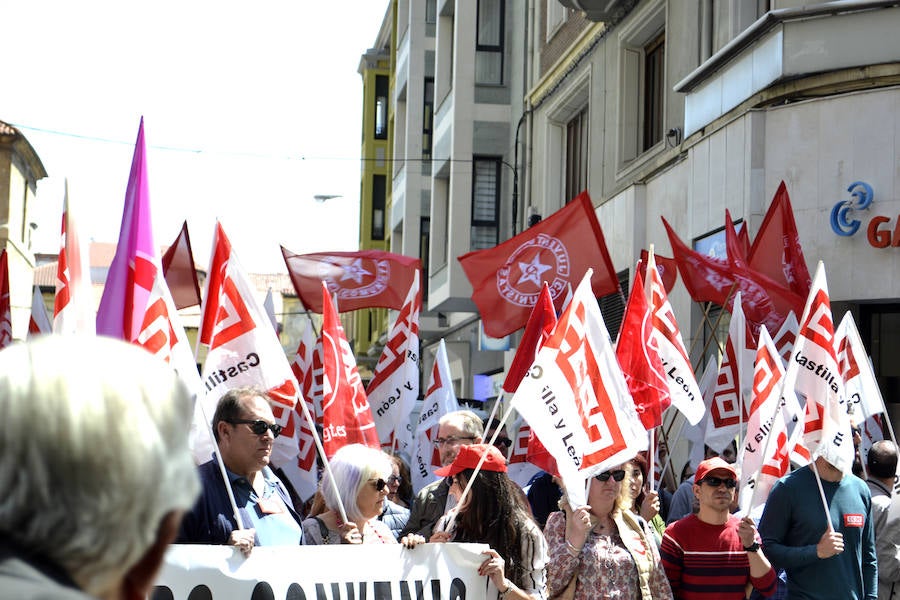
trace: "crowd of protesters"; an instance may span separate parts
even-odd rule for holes
[[[189,405],[183,388],[136,349],[101,338],[77,341],[50,339],[0,352],[0,410],[5,452],[0,453],[0,484],[8,493],[0,508],[0,587],[22,597],[136,597],[147,592],[169,541],[230,545],[247,557],[254,547],[313,544],[402,544],[412,552],[423,543],[472,542],[488,545],[477,573],[491,579],[500,599],[584,600],[599,598],[717,600],[760,598],[883,600],[900,591],[900,515],[891,507],[898,455],[893,442],[879,442],[870,449],[860,476],[844,474],[821,456],[775,483],[759,521],[736,514],[739,478],[733,451],[705,458],[679,489],[694,499],[685,515],[673,519],[668,489],[648,486],[651,464],[643,453],[587,479],[586,505],[572,506],[557,479],[541,472],[523,490],[507,474],[508,437],[499,422],[485,423],[469,410],[450,413],[441,418],[434,443],[443,465],[434,472],[439,479],[413,496],[406,464],[396,456],[360,445],[344,446],[329,460],[312,506],[301,506],[269,465],[273,441],[280,433],[265,392],[250,388],[231,389],[219,402],[211,424],[219,449],[213,459],[197,468],[190,467],[186,433]],[[95,370],[96,360],[76,362],[71,343],[88,344],[92,355],[126,362],[121,370]],[[132,434],[128,428],[104,426],[112,419],[157,428],[154,436]],[[80,493],[86,476],[110,496],[103,500]],[[123,545],[122,527],[144,527],[139,544]],[[69,490],[64,506],[47,494],[46,482],[52,480],[57,490]],[[55,519],[53,528],[39,527],[33,515]],[[151,523],[135,523],[134,512],[152,515]],[[40,432],[55,433],[55,442],[41,441]],[[22,477],[22,457],[28,460],[30,477]],[[52,427],[30,427],[35,418]],[[78,506],[79,519],[66,518]],[[115,531],[116,544],[103,536]]]

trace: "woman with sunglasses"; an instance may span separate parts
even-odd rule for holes
[[[576,600],[611,599],[631,599],[654,600],[672,598],[671,590],[660,560],[660,556],[647,522],[631,511],[630,483],[624,466],[617,466],[590,479],[588,494],[588,505],[572,509],[563,498],[560,502],[561,511],[550,514],[545,530],[550,556],[548,571],[548,593],[553,597],[569,592],[568,597]]]
[[[377,519],[382,513],[384,501],[389,492],[387,483],[392,471],[390,458],[383,452],[357,443],[341,447],[330,460],[332,479],[327,471],[323,473],[320,488],[327,510],[304,520],[302,524],[306,543],[316,545],[329,544],[397,543],[389,527]],[[343,505],[347,520],[342,520],[339,503]]]
[[[458,499],[471,479],[472,483],[469,492],[454,509],[439,521],[432,542],[442,541],[484,543],[490,546],[485,559],[479,567],[479,574],[491,578],[502,600],[545,598],[545,569],[547,562],[547,544],[529,509],[521,491],[507,475],[506,459],[495,446],[484,444],[474,444],[460,447],[459,453],[452,463],[435,471],[438,476],[453,478],[449,493]],[[474,470],[483,456],[484,460],[476,476]]]

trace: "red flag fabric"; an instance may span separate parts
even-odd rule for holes
[[[199,305],[201,301],[199,284],[194,263],[189,235],[186,220],[177,237],[162,257],[162,267],[165,279],[178,310],[192,306]]]
[[[56,292],[54,304],[54,333],[68,334],[72,333],[95,334],[96,329],[95,299],[91,282],[87,240],[79,235],[74,209],[68,195],[68,181],[65,186],[60,249],[58,257]]]
[[[621,291],[607,248],[588,193],[583,191],[578,197],[554,214],[516,236],[492,248],[468,253],[458,259],[473,289],[472,299],[480,312],[485,332],[491,337],[503,337],[525,325],[543,285],[547,281],[556,308],[560,308],[569,284],[577,285],[588,268],[594,268],[591,284],[593,294],[598,297]]]
[[[784,181],[781,181],[747,256],[751,268],[764,274],[769,278],[788,288],[797,295],[806,298],[811,287],[811,279],[802,250],[790,200]]]
[[[656,266],[661,278],[667,294],[671,293],[677,278],[677,274],[678,270],[676,261],[672,258],[664,257],[654,252],[654,257],[656,262]],[[645,249],[641,249],[640,260],[637,270],[645,282],[646,279],[646,267],[648,260],[648,251]]]
[[[12,343],[13,339],[12,334],[9,272],[7,251],[3,249],[0,253],[0,349],[7,347]]]
[[[321,282],[322,303],[324,308],[321,334],[324,385],[323,394],[323,445],[327,458],[332,457],[337,450],[346,445],[357,443],[380,449],[380,443],[366,394],[361,381],[353,354],[334,306],[326,282]]]
[[[324,280],[330,293],[336,296],[340,312],[346,312],[363,308],[380,307],[400,310],[416,275],[421,269],[421,261],[417,258],[376,250],[303,254],[299,255],[281,247],[283,257],[294,287],[303,304],[307,309],[317,313],[323,313],[321,286]]]
[[[548,285],[544,282],[539,298],[532,311],[502,387],[507,393],[514,393],[519,384],[526,374],[533,363],[541,346],[548,339],[556,325],[557,319]]]
[[[634,402],[637,413],[645,429],[649,430],[662,424],[662,413],[672,403],[659,354],[653,351],[651,342],[652,318],[641,274],[637,271],[624,314],[616,348],[616,355],[623,372]]]

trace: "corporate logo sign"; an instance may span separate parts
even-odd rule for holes
[[[850,237],[856,234],[862,225],[862,221],[858,218],[864,210],[867,214],[874,199],[874,192],[872,187],[869,183],[862,181],[856,181],[847,188],[851,198],[836,203],[832,209],[830,219],[831,227],[835,234],[845,237]],[[891,217],[876,215],[869,219],[866,228],[867,240],[872,247],[880,249],[891,247],[900,247],[900,217],[895,225],[891,226]]]

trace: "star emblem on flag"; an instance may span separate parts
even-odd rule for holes
[[[351,265],[343,266],[343,271],[341,277],[341,281],[352,279],[356,284],[361,284],[364,276],[372,276],[371,272],[362,267],[362,259],[356,258]]]
[[[519,267],[522,273],[517,283],[519,285],[527,281],[533,282],[536,286],[541,287],[542,283],[541,277],[543,273],[550,269],[551,265],[546,265],[540,262],[539,254],[536,254],[530,262],[519,262]]]

